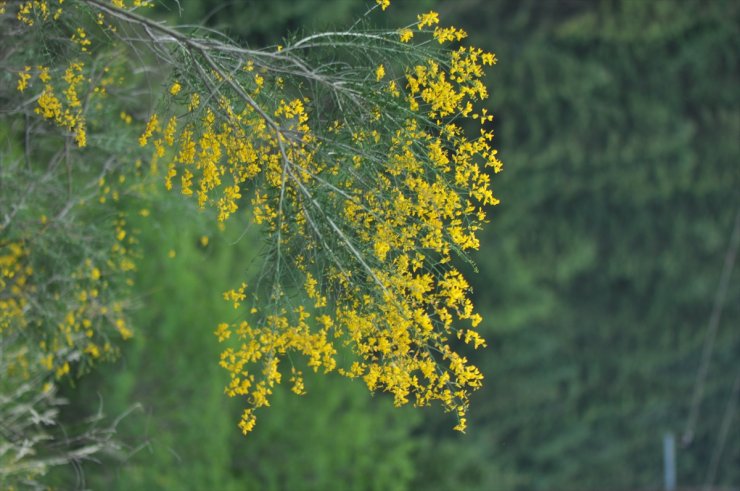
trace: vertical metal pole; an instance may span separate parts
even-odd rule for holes
[[[665,491],[675,491],[676,487],[676,470],[675,447],[675,438],[673,434],[669,432],[664,434],[663,439],[663,450],[664,472],[664,485]]]

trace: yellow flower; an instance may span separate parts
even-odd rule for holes
[[[467,33],[464,30],[453,27],[444,28],[436,27],[433,34],[435,39],[441,44],[447,41],[452,41],[456,40],[459,41],[467,37]]]
[[[430,26],[435,25],[439,23],[439,13],[432,11],[424,14],[417,15],[418,22],[418,26],[420,29],[426,26]]]
[[[48,83],[51,79],[50,75],[49,74],[49,68],[44,66],[37,66],[37,67],[40,71],[39,75],[39,79],[44,83]]]
[[[227,339],[231,336],[231,332],[229,328],[229,324],[225,323],[220,323],[217,328],[214,334],[218,337],[219,342],[222,342]]]
[[[493,65],[496,63],[496,59],[495,54],[491,53],[483,53],[482,56],[482,63],[485,65]]]
[[[401,42],[407,43],[408,42],[414,37],[414,32],[410,29],[406,28],[399,30],[399,35]]]
[[[31,75],[29,72],[31,68],[30,66],[26,66],[23,72],[19,72],[18,76],[17,91],[23,92],[28,86],[28,82],[31,77]]]
[[[193,111],[200,106],[200,98],[199,94],[195,93],[192,93],[190,98],[189,107],[189,111]]]
[[[115,326],[121,336],[124,340],[130,339],[133,336],[133,332],[127,327],[125,322],[122,318],[118,318],[115,322]]]
[[[146,146],[148,140],[152,135],[152,134],[159,129],[159,123],[157,114],[152,114],[152,115],[147,124],[145,130],[142,134],[139,139],[139,143],[142,147]]]
[[[181,91],[182,87],[178,82],[174,82],[170,88],[169,90],[170,94],[174,96],[178,94]]]
[[[376,74],[376,81],[379,81],[384,78],[385,74],[385,69],[383,65],[382,64],[377,67],[375,74]]]
[[[224,300],[228,301],[232,301],[234,309],[237,309],[240,305],[242,301],[246,298],[245,290],[247,286],[247,283],[242,283],[238,289],[232,289],[223,293]]]
[[[384,12],[387,9],[390,4],[390,0],[376,0],[376,4],[378,4]]]

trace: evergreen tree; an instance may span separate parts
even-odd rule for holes
[[[499,181],[502,200],[485,241],[492,252],[480,255],[481,273],[476,279],[477,302],[486,308],[492,351],[480,359],[489,385],[475,407],[473,424],[481,454],[477,476],[492,464],[512,478],[503,485],[481,479],[479,489],[580,489],[658,487],[662,478],[661,441],[664,431],[680,434],[685,428],[713,303],[740,200],[740,168],[737,161],[740,129],[739,10],[737,2],[622,2],[465,2],[446,13],[470,30],[481,45],[493,44],[506,68],[493,84],[491,105],[497,117],[497,136],[507,168]],[[740,316],[738,271],[731,278],[693,443],[678,450],[678,482],[683,485],[703,484],[738,367],[740,342],[735,325]],[[735,420],[722,455],[715,485],[738,484],[740,426]]]

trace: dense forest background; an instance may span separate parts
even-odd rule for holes
[[[465,0],[445,2],[393,2],[387,22],[397,25],[413,21],[415,13],[434,7],[444,21],[467,29],[474,44],[497,53],[499,63],[488,78],[499,153],[506,166],[493,185],[500,200],[482,241],[474,283],[490,348],[473,355],[486,374],[486,387],[474,396],[467,435],[453,433],[451,418],[434,410],[394,409],[389,397],[368,395],[362,386],[334,377],[309,377],[305,398],[280,392],[254,432],[244,439],[235,426],[240,405],[221,394],[227,375],[219,366],[214,320],[230,315],[214,284],[237,278],[250,267],[241,261],[257,240],[236,227],[202,245],[207,228],[170,197],[150,203],[165,220],[138,223],[144,254],[138,271],[137,333],[115,365],[105,366],[67,390],[69,419],[98,407],[111,418],[139,406],[118,424],[119,436],[131,449],[125,460],[55,471],[58,482],[79,482],[92,489],[347,490],[539,490],[658,489],[662,482],[662,438],[667,431],[679,437],[686,429],[710,319],[740,201],[740,3],[730,0]],[[676,450],[679,486],[700,486],[709,478],[715,486],[740,487],[740,418],[736,415],[723,436],[722,423],[740,367],[740,272],[731,275],[697,411],[693,442]],[[182,10],[160,8],[158,15],[184,24],[204,22],[256,47],[277,42],[291,32],[350,25],[368,6],[357,0],[180,0]],[[713,458],[718,472],[710,477]]]

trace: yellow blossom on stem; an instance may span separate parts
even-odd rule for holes
[[[376,69],[376,73],[375,71],[376,77],[376,81],[378,81],[382,80],[385,76],[385,68],[381,63]]]
[[[390,5],[390,0],[376,0],[376,4],[380,6],[383,11],[385,11]]]
[[[31,68],[30,66],[26,66],[23,72],[18,73],[17,91],[23,92],[28,86],[28,82],[31,78],[31,74],[29,73]]]
[[[408,28],[404,28],[399,31],[399,35],[400,41],[404,43],[408,43],[414,36],[414,32],[410,29]]]
[[[417,15],[419,29],[422,29],[427,26],[432,26],[437,24],[440,22],[438,12],[431,11],[427,13]]]

